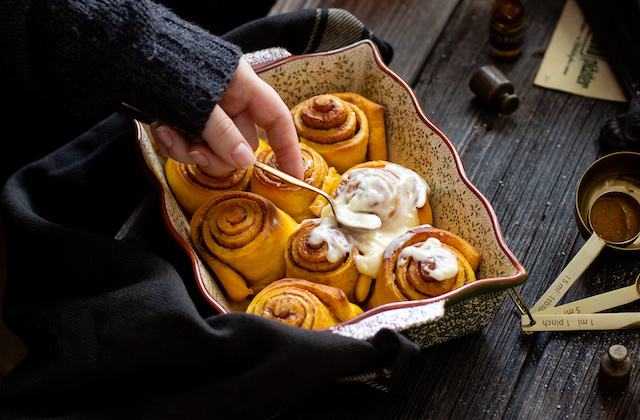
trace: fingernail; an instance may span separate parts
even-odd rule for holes
[[[240,167],[244,169],[248,169],[253,165],[256,160],[255,155],[253,151],[248,145],[244,143],[239,143],[235,149],[232,153],[231,156],[234,161]]]
[[[172,147],[173,141],[170,131],[166,125],[159,125],[154,129],[154,134],[156,141],[162,145],[166,149]]]
[[[209,165],[209,161],[208,160],[201,152],[197,151],[189,151],[187,154],[197,165],[205,167]]]

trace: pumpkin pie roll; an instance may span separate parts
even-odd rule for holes
[[[246,312],[294,326],[306,329],[314,329],[327,328],[352,318],[362,313],[362,309],[349,301],[343,291],[337,288],[300,279],[290,278],[284,278],[268,285],[251,300]]]
[[[386,159],[386,138],[383,115],[386,108],[356,94],[322,94],[310,98],[294,106],[291,111],[298,135],[301,143],[308,145],[321,154],[330,166],[335,167],[339,173],[345,172],[348,168],[371,159],[369,156],[370,142],[373,156]],[[376,138],[371,138],[372,132],[376,134]],[[374,120],[369,120],[368,112]]]
[[[266,198],[250,192],[235,191],[223,193],[204,204],[196,211],[191,220],[191,236],[195,249],[212,270],[230,299],[236,302],[241,302],[249,296],[258,292],[271,282],[284,277],[285,269],[284,253],[289,236],[297,229],[298,225],[288,214],[278,208]]]
[[[267,198],[278,207],[286,212],[299,222],[305,219],[316,217],[310,207],[318,195],[314,192],[288,183],[280,178],[259,168],[254,168],[250,184],[250,191]],[[303,179],[306,183],[319,189],[326,191],[329,185],[328,180],[340,177],[334,168],[330,167],[320,154],[308,146],[300,144],[304,170]],[[278,169],[275,153],[269,146],[257,156],[258,161]]]
[[[330,225],[323,224],[321,219],[309,219],[302,222],[299,228],[289,237],[285,255],[285,273],[286,277],[300,278],[338,288],[343,291],[351,302],[362,303],[369,293],[370,279],[362,278],[355,263],[355,257],[358,252],[354,239],[348,232]],[[366,288],[361,292],[356,294],[356,288],[360,279],[364,283],[360,286]]]
[[[231,191],[248,191],[253,168],[235,170],[220,176],[213,176],[203,171],[198,165],[181,163],[168,157],[165,166],[165,173],[169,187],[177,201],[190,218],[197,209],[207,201],[224,192]],[[256,155],[269,145],[260,139],[260,145],[256,151]]]
[[[393,302],[422,299],[441,295],[476,280],[475,272],[479,266],[481,255],[472,245],[454,233],[427,225],[423,225],[410,230],[389,244],[385,251],[378,275],[374,282],[372,295],[366,307],[370,308]]]

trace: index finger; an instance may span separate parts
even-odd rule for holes
[[[268,141],[276,155],[279,168],[295,177],[301,179],[304,172],[298,137],[290,111],[287,106],[274,89],[257,75],[245,61],[241,60],[235,75],[218,104],[232,117],[241,112],[246,112],[258,126],[262,127],[266,132]]]

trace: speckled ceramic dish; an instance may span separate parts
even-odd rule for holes
[[[327,331],[362,339],[369,338],[382,328],[401,330],[424,348],[480,330],[490,321],[505,298],[508,289],[526,281],[526,271],[506,245],[493,209],[485,197],[471,184],[464,171],[460,157],[449,139],[424,115],[412,90],[384,64],[374,44],[364,41],[342,49],[326,53],[281,58],[281,53],[276,61],[255,66],[261,77],[275,88],[290,107],[313,95],[330,92],[355,92],[386,106],[385,121],[387,132],[389,159],[416,171],[429,183],[432,193],[430,198],[435,226],[456,233],[474,245],[482,253],[482,261],[477,272],[477,281],[435,298],[387,304],[368,311]],[[210,271],[196,253],[190,239],[188,221],[170,192],[164,173],[163,162],[144,126],[140,124],[139,149],[145,167],[158,186],[167,228],[192,260],[196,281],[204,297],[220,312],[225,313],[235,310],[234,305],[227,300]]]

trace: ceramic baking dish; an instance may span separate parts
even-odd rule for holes
[[[426,117],[410,87],[385,65],[375,45],[366,40],[335,51],[299,56],[288,56],[279,50],[252,55],[248,58],[260,76],[275,88],[289,107],[317,94],[332,92],[355,92],[385,106],[385,114],[389,159],[415,171],[427,181],[431,189],[430,202],[433,210],[435,226],[458,234],[477,248],[482,253],[482,261],[477,272],[478,280],[443,295],[428,299],[387,304],[371,310],[325,331],[361,339],[368,339],[383,327],[402,331],[424,348],[480,330],[490,321],[505,298],[508,289],[523,283],[527,276],[526,271],[506,245],[495,213],[489,202],[467,178],[457,151],[449,139]],[[170,233],[191,259],[197,285],[205,299],[222,314],[239,309],[225,297],[212,273],[197,254],[191,243],[188,220],[171,193],[164,174],[164,161],[143,123],[138,125],[138,148],[143,166],[158,188],[165,222]]]

